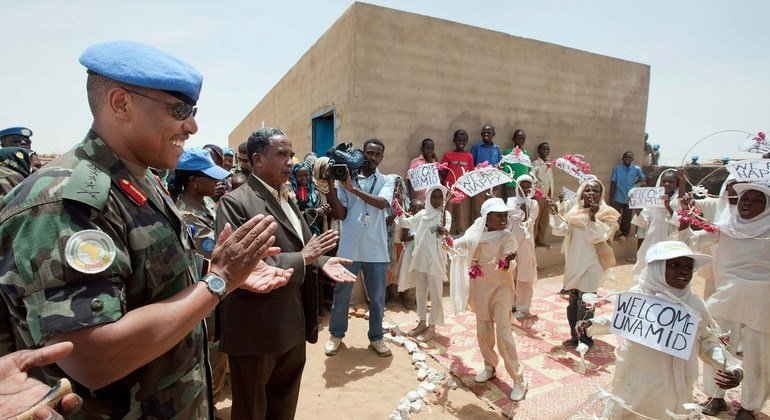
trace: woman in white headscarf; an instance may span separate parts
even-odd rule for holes
[[[729,334],[730,344],[736,348],[742,343],[745,376],[741,392],[741,410],[738,414],[749,419],[752,411],[759,410],[770,395],[770,306],[767,302],[770,291],[770,202],[770,189],[766,183],[739,183],[733,187],[738,195],[738,202],[735,209],[728,218],[717,223],[720,229],[714,233],[703,231],[694,232],[689,228],[679,232],[678,238],[687,242],[695,249],[704,249],[718,242],[713,268],[717,279],[716,290],[706,302],[708,309],[722,330]],[[708,395],[716,395],[705,408],[703,412],[716,413],[725,409],[724,393],[714,387],[713,371],[710,367],[704,366],[704,389]]]
[[[574,329],[576,321],[593,317],[593,310],[588,310],[582,299],[583,293],[596,293],[606,278],[606,271],[615,265],[614,253],[608,243],[618,229],[618,219],[620,215],[616,210],[606,204],[603,198],[604,188],[600,180],[596,179],[583,183],[577,192],[578,200],[564,216],[552,214],[550,219],[553,235],[565,237],[562,247],[562,252],[565,256],[565,271],[563,276],[564,288],[569,294],[569,303],[567,309],[567,316],[570,328],[571,338],[561,344],[566,347],[576,347],[579,341],[591,346],[594,340],[584,335],[579,337]]]
[[[608,399],[605,415],[608,419],[638,419],[637,413],[652,418],[663,419],[672,417],[667,411],[676,414],[689,414],[682,404],[692,402],[693,386],[698,376],[698,363],[696,355],[707,364],[720,370],[720,386],[728,389],[737,386],[743,375],[740,365],[723,346],[716,334],[710,331],[715,329],[715,324],[701,298],[690,291],[690,281],[696,268],[712,261],[709,255],[693,253],[684,243],[676,241],[662,241],[651,247],[646,256],[646,265],[639,277],[639,284],[631,288],[629,292],[647,295],[683,305],[692,317],[699,319],[695,344],[696,348],[687,360],[662,352],[624,338],[616,351],[616,367],[611,393],[623,400],[622,404],[614,399]],[[609,333],[612,318],[610,314],[577,323],[577,330],[592,336]]]
[[[538,202],[532,198],[532,188],[535,180],[530,175],[524,174],[517,178],[516,196],[508,198],[506,205],[513,210],[512,212],[508,229],[512,232],[519,246],[517,253],[517,264],[515,280],[514,318],[520,319],[530,316],[530,309],[533,293],[533,286],[537,278],[537,264],[534,237],[534,222],[537,218],[539,213]]]
[[[516,267],[516,256],[517,244],[515,238],[507,229],[511,209],[499,198],[490,198],[481,205],[481,215],[454,245],[458,253],[452,259],[450,285],[455,312],[463,311],[467,305],[476,315],[477,337],[481,354],[484,360],[484,369],[477,374],[475,381],[481,384],[494,377],[499,358],[494,349],[495,341],[506,370],[515,382],[510,397],[514,402],[523,399],[527,390],[527,382],[523,375],[523,370],[519,362],[514,339],[511,329],[511,307],[514,297],[513,271]]]
[[[417,337],[419,341],[429,341],[435,336],[435,325],[444,325],[444,314],[442,302],[443,296],[443,284],[447,279],[446,267],[447,263],[447,254],[443,247],[451,225],[451,214],[447,211],[443,211],[443,205],[447,191],[446,187],[439,185],[428,188],[425,194],[427,201],[424,209],[409,218],[402,214],[398,218],[398,223],[401,227],[414,229],[414,247],[411,259],[408,264],[407,275],[415,285],[416,304],[419,321],[417,326],[407,334]],[[429,293],[431,302],[430,318],[427,320],[427,304]]]
[[[656,183],[656,187],[662,187],[666,190],[663,199],[664,207],[644,208],[634,221],[637,226],[645,229],[645,236],[637,252],[637,261],[632,270],[632,275],[637,277],[645,266],[644,260],[647,250],[656,243],[665,240],[671,235],[677,232],[679,225],[679,218],[676,213],[681,207],[679,203],[680,189],[683,193],[684,181],[684,174],[683,169],[666,169],[660,174]]]

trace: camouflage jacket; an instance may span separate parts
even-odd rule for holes
[[[17,335],[26,347],[38,347],[59,333],[114,322],[133,309],[169,298],[191,285],[197,276],[193,267],[192,240],[173,203],[151,179],[151,172],[143,179],[134,178],[124,164],[93,131],[89,131],[84,141],[28,178],[0,203],[0,291],[10,311]],[[88,418],[205,418],[210,416],[210,375],[208,371],[205,326],[202,322],[179,343],[161,356],[108,386],[93,391],[75,383],[75,389],[84,399],[82,414]],[[87,229],[103,231],[111,238],[117,251],[114,261],[102,271],[94,274],[85,274],[72,268],[65,258],[68,241],[73,234]],[[44,369],[44,380],[50,384],[64,374],[55,364]]]
[[[4,167],[0,166],[0,200],[13,189],[13,188],[24,180],[24,177],[19,173],[9,168]]]
[[[216,205],[212,199],[208,197],[204,197],[204,204],[202,205],[194,200],[189,194],[183,194],[175,201],[185,224],[191,227],[197,252],[205,258],[210,259],[215,243],[215,223]]]

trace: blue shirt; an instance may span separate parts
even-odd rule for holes
[[[483,162],[488,162],[490,166],[497,166],[502,157],[499,147],[493,143],[488,148],[481,139],[477,144],[473,145],[470,152],[473,156],[474,164],[478,165]]]
[[[615,183],[615,191],[613,201],[623,204],[628,203],[628,192],[634,187],[638,181],[644,181],[644,175],[640,167],[636,165],[631,165],[627,167],[621,163],[615,166],[613,169],[611,177],[611,181]]]
[[[344,188],[341,183],[337,183],[336,188],[339,201],[347,210],[346,218],[341,223],[339,245],[337,256],[358,262],[385,263],[390,262],[387,243],[386,216],[386,209],[379,209],[369,204]],[[377,170],[369,177],[360,174],[353,181],[353,186],[361,191],[384,198],[391,204],[394,192],[394,177],[384,175]]]

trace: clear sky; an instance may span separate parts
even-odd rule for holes
[[[348,1],[244,1],[145,0],[123,1],[69,0],[3,0],[0,4],[0,61],[0,128],[22,124],[34,130],[34,148],[42,153],[63,152],[82,139],[91,121],[84,90],[86,72],[77,60],[81,52],[93,43],[123,39],[149,43],[182,58],[205,75],[197,120],[200,129],[187,145],[224,144],[232,129],[352,3]],[[664,163],[677,163],[697,140],[713,132],[730,129],[752,132],[770,130],[770,23],[770,1],[744,1],[687,0],[683,1],[563,0],[545,1],[495,0],[491,1],[421,0],[372,1],[372,3],[651,65],[650,94],[646,127],[652,144],[660,144]],[[694,150],[702,159],[742,155],[736,150],[742,135],[713,136]]]

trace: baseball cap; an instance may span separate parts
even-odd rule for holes
[[[667,260],[679,257],[689,257],[693,259],[695,265],[694,270],[696,270],[700,267],[710,263],[713,261],[713,257],[704,254],[694,253],[685,243],[678,241],[661,241],[652,246],[646,253],[645,262],[650,263],[654,261]]]
[[[220,180],[226,178],[229,174],[229,172],[216,165],[212,159],[209,152],[205,150],[196,148],[185,149],[179,159],[175,170],[199,171],[212,178]]]
[[[497,197],[488,199],[482,204],[481,209],[481,216],[486,217],[489,213],[494,212],[510,212],[516,209],[509,208],[501,198],[495,198]]]

